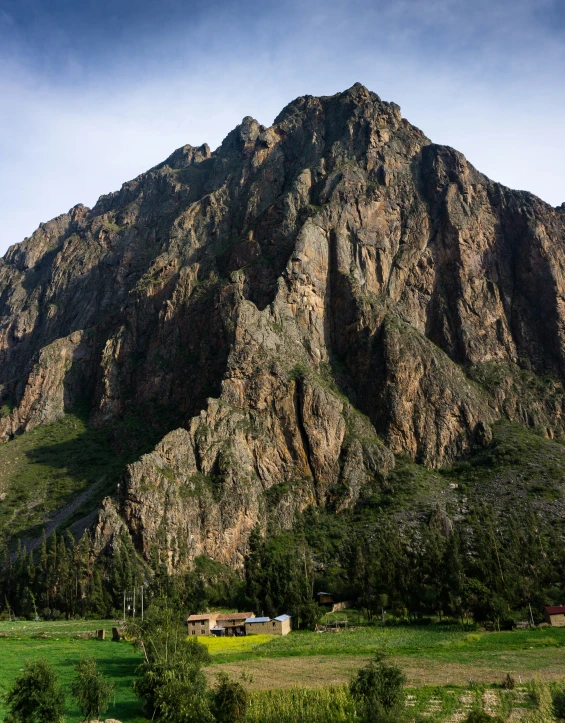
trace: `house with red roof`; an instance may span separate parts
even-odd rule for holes
[[[565,627],[565,606],[546,606],[544,612],[545,620],[550,625],[554,627]]]

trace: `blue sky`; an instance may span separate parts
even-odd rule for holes
[[[247,114],[268,125],[287,102],[302,94],[334,94],[358,81],[401,106],[403,114],[436,142],[455,146],[480,170],[508,186],[530,190],[555,206],[565,200],[565,0],[385,0],[242,2],[219,0],[112,0],[0,0],[0,252],[33,232],[37,225],[81,202],[92,206],[99,195],[119,188],[122,183],[159,162],[180,145],[208,143],[213,148]]]

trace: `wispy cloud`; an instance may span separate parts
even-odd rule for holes
[[[154,4],[121,0],[69,5],[68,0],[9,0],[0,12],[0,250],[30,234],[37,225],[80,201],[92,206],[97,197],[155,164],[183,143],[216,145],[248,113],[267,125],[284,105],[299,94],[331,94],[360,81],[386,99],[400,103],[404,115],[435,141],[457,147],[482,171],[507,185],[531,190],[555,205],[565,200],[565,152],[561,137],[565,121],[563,82],[565,67],[564,19],[560,1],[417,0],[328,2],[260,4],[254,2],[202,4],[167,0],[158,16]]]

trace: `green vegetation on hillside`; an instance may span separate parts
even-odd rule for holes
[[[338,513],[329,508],[310,507],[297,517],[293,531],[254,530],[242,574],[202,556],[194,561],[191,571],[170,575],[157,558],[150,564],[140,560],[126,533],[103,556],[96,556],[88,533],[76,542],[71,534],[49,536],[31,552],[21,545],[14,556],[6,546],[0,571],[0,614],[57,619],[61,615],[109,616],[121,609],[123,590],[145,582],[148,600],[166,597],[188,613],[224,606],[293,616],[295,628],[313,628],[322,613],[314,601],[314,592],[326,588],[338,599],[356,599],[366,618],[378,621],[385,608],[400,620],[420,621],[427,616],[450,617],[465,623],[475,619],[501,629],[532,615],[539,622],[544,604],[560,603],[565,597],[565,550],[562,544],[562,503],[565,469],[565,447],[510,423],[498,423],[490,446],[448,470],[432,471],[405,458],[398,458],[396,466],[356,507]],[[5,525],[16,495],[32,497],[34,487],[57,488],[52,507],[79,494],[79,504],[60,519],[62,528],[89,510],[116,481],[133,452],[123,425],[116,443],[116,430],[91,429],[80,415],[68,415],[58,423],[34,430],[0,447],[0,457],[11,466],[9,495],[0,505]],[[45,506],[28,504],[28,531],[30,518],[47,514]],[[148,433],[138,434],[134,419],[130,421],[132,435],[147,441]],[[9,525],[11,530],[24,523],[22,513]],[[80,489],[90,490],[82,499]]]
[[[155,412],[147,418],[130,417],[109,428],[96,428],[89,424],[87,409],[68,413],[60,420],[34,429],[0,446],[0,541],[4,538],[13,542],[19,536],[27,539],[40,538],[43,527],[63,529],[96,509],[103,497],[114,492],[118,481],[126,466],[151,449],[161,436],[164,425]]]

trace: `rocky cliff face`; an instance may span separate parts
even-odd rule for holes
[[[80,206],[39,228],[32,237],[11,248],[0,263],[0,391],[3,403],[0,431],[3,440],[54,419],[86,398],[92,425],[104,426],[140,408],[150,423],[153,409],[167,410],[169,430],[155,450],[130,466],[115,501],[106,501],[96,530],[101,547],[123,523],[145,558],[160,557],[173,569],[203,552],[232,566],[240,563],[250,529],[257,521],[289,527],[296,511],[312,504],[344,509],[384,482],[398,452],[431,467],[440,467],[489,442],[492,422],[505,416],[557,438],[565,433],[565,208],[554,209],[529,193],[509,190],[480,174],[454,149],[435,145],[401,116],[400,109],[358,85],[335,97],[300,97],[284,109],[269,129],[246,117],[215,152],[185,145],[161,164],[99,201],[92,210]]]

